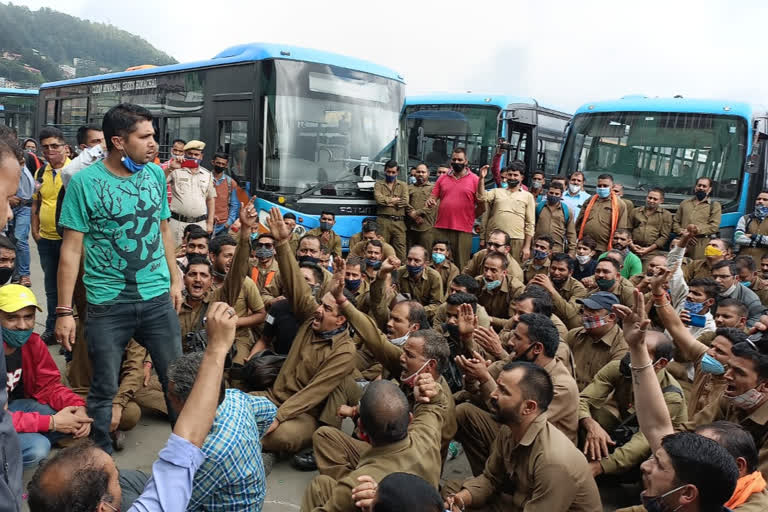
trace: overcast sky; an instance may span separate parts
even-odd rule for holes
[[[636,94],[655,96],[718,97],[768,103],[768,70],[764,50],[768,7],[767,0],[714,1],[663,0],[625,1],[619,0],[521,1],[517,0],[454,2],[423,0],[348,1],[330,0],[215,0],[131,0],[123,3],[100,0],[68,0],[64,2],[14,0],[33,9],[46,6],[89,20],[110,23],[140,36],[182,62],[207,58],[236,43],[263,41],[312,47],[365,59],[396,69],[406,80],[409,93],[464,91],[533,96],[541,103],[572,110],[584,102]]]

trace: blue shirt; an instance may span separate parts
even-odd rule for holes
[[[227,389],[224,401],[219,405],[212,428],[201,448],[207,458],[195,476],[192,495],[188,507],[188,511],[218,511],[222,512],[237,511],[260,511],[266,494],[266,478],[264,472],[260,439],[276,417],[277,408],[268,398],[249,395],[235,389]]]
[[[24,164],[21,173],[16,196],[24,200],[28,200],[31,199],[35,191],[35,180],[32,174]]]
[[[577,195],[571,195],[569,191],[566,189],[562,197],[562,199],[568,206],[571,212],[572,217],[574,221],[578,218],[580,210],[582,206],[591,196],[590,194],[583,190],[581,190]]]
[[[187,509],[192,490],[193,480],[197,470],[204,461],[205,456],[199,448],[185,439],[172,433],[165,447],[160,451],[152,469],[152,476],[148,481],[143,492],[127,512],[181,512]]]

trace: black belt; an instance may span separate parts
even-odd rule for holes
[[[388,219],[394,221],[401,221],[405,220],[405,216],[398,216],[382,214],[379,214],[378,217],[380,217]]]
[[[24,207],[28,207],[32,205],[33,203],[33,199],[22,199],[19,204],[15,207],[14,208]]]
[[[207,215],[203,215],[196,217],[188,217],[177,214],[175,212],[171,212],[171,218],[172,218],[180,222],[189,223],[196,223],[207,219]]]

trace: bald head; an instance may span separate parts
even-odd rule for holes
[[[646,346],[650,357],[654,361],[661,359],[671,360],[673,355],[674,347],[673,343],[668,336],[663,333],[658,331],[648,330],[645,337]]]
[[[372,445],[377,446],[393,443],[405,439],[410,421],[410,407],[404,394],[395,383],[387,380],[380,380],[369,383],[361,399],[359,410],[361,426],[370,439]]]

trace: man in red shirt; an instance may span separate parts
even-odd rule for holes
[[[477,194],[478,182],[480,178],[469,170],[465,149],[458,147],[453,150],[451,157],[452,172],[438,179],[425,206],[430,209],[440,201],[436,221],[434,225],[436,229],[435,238],[448,241],[453,249],[454,262],[458,268],[463,268],[469,259],[472,245],[473,228],[476,216],[482,214],[485,208],[485,204],[478,201]]]

